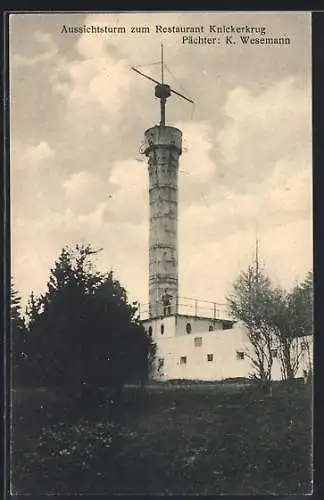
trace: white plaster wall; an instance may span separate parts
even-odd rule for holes
[[[157,359],[164,358],[164,365],[156,375],[155,377],[163,380],[174,379],[183,379],[220,380],[228,378],[243,377],[249,377],[253,370],[250,360],[247,356],[242,360],[237,360],[237,351],[246,351],[248,346],[245,331],[241,328],[234,328],[230,330],[222,330],[215,332],[200,332],[196,336],[194,333],[189,335],[172,337],[170,336],[159,337],[157,344]],[[272,377],[275,381],[281,379],[279,358],[274,360],[272,371]],[[301,361],[297,376],[303,376],[303,369],[309,369],[306,352]],[[196,347],[193,340],[198,336],[202,337],[202,347]],[[187,356],[187,364],[181,364],[180,361],[181,356]],[[213,361],[207,361],[207,354],[213,354]]]
[[[191,316],[168,316],[161,318],[156,318],[143,321],[143,325],[147,333],[151,324],[152,327],[152,338],[161,338],[177,336],[191,336],[201,332],[207,335],[212,335],[213,333],[208,330],[209,326],[213,326],[214,331],[222,330],[223,326],[221,321],[216,321],[215,323],[209,318],[198,318]],[[191,324],[191,332],[189,335],[186,331],[187,322]],[[164,324],[164,335],[161,334],[161,324]]]
[[[223,330],[222,322],[219,321],[214,323],[212,319],[206,318],[202,318],[190,316],[185,316],[181,315],[176,318],[176,328],[175,335],[193,335],[200,332],[207,332],[210,336],[213,332],[208,331],[209,326],[212,326],[214,330]],[[191,323],[191,334],[187,334],[186,327],[187,323]]]
[[[143,322],[143,325],[147,333],[150,325],[152,327],[152,339],[154,340],[166,338],[174,337],[175,327],[175,316],[168,316],[168,317],[152,319],[153,320],[147,320]],[[162,336],[161,332],[161,327],[162,323],[164,326],[164,332]]]
[[[218,380],[230,377],[244,377],[248,371],[249,363],[246,359],[237,361],[236,356],[236,350],[244,350],[244,341],[241,330],[221,330],[215,333],[207,331],[203,333],[199,331],[199,335],[193,334],[171,338],[159,339],[157,354],[157,358],[164,358],[164,365],[161,371],[160,376],[165,379],[187,379]],[[193,340],[198,336],[202,336],[202,347],[196,347]],[[180,364],[180,356],[187,356],[187,364]],[[214,354],[214,360],[210,362],[207,361],[207,354]]]

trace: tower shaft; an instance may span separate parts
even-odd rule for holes
[[[177,313],[178,295],[178,182],[179,160],[182,150],[182,132],[174,127],[164,126],[155,126],[145,131],[146,145],[145,153],[148,158],[149,184],[149,288],[149,309],[150,317],[154,317]],[[166,295],[169,296],[169,305],[166,313],[165,300]]]

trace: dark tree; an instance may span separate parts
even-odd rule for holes
[[[296,319],[296,332],[297,336],[307,336],[312,335],[313,329],[313,275],[310,271],[306,276],[304,280],[300,283],[296,285],[290,295],[291,299],[292,306],[294,311],[294,316]]]
[[[13,280],[11,280],[11,306],[10,310],[11,322],[10,336],[11,342],[10,351],[11,349],[11,356],[12,380],[13,386],[20,385],[25,383],[26,369],[26,360],[28,357],[27,332],[25,323],[21,313],[21,299],[14,287]]]
[[[124,384],[135,379],[141,380],[147,376],[147,367],[151,343],[137,317],[137,307],[128,303],[126,291],[114,277],[113,272],[104,274],[96,271],[92,257],[98,252],[90,246],[78,245],[73,249],[65,247],[52,268],[46,294],[40,300],[40,308],[30,325],[30,332],[32,352],[37,368],[39,385],[59,387],[66,393],[74,397],[85,398],[98,394],[100,387],[110,387],[115,394],[119,394]]]
[[[277,303],[277,314],[274,319],[274,325],[276,329],[276,333],[280,346],[280,358],[282,375],[283,379],[288,380],[293,379],[296,375],[298,371],[302,357],[306,354],[308,357],[308,368],[310,371],[311,363],[311,343],[309,339],[312,335],[313,297],[313,280],[312,273],[308,273],[304,281],[296,285],[291,292],[287,293],[282,292],[280,299]]]

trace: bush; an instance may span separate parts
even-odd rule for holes
[[[13,464],[13,476],[12,481],[16,492],[25,491],[32,487],[34,492],[37,485],[28,485],[30,476],[42,477],[54,491],[58,491],[60,484],[71,484],[73,480],[77,483],[84,472],[89,472],[97,477],[101,475],[100,466],[104,463],[106,467],[112,458],[112,451],[114,440],[119,435],[119,428],[111,422],[91,422],[82,418],[72,425],[61,423],[44,427],[32,450],[24,456],[22,461],[18,455]]]

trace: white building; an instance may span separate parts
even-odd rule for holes
[[[154,378],[161,380],[181,379],[204,380],[222,380],[230,378],[249,378],[253,373],[253,367],[250,359],[254,357],[253,349],[250,343],[244,325],[233,324],[231,321],[184,314],[157,317],[143,320],[144,328],[157,345],[157,352],[154,370]],[[296,340],[293,347],[294,355],[301,356],[296,376],[303,378],[305,371],[309,371],[312,364],[312,336]],[[273,362],[272,369],[272,380],[278,380],[282,379],[280,357],[280,351],[275,341],[272,351]]]

